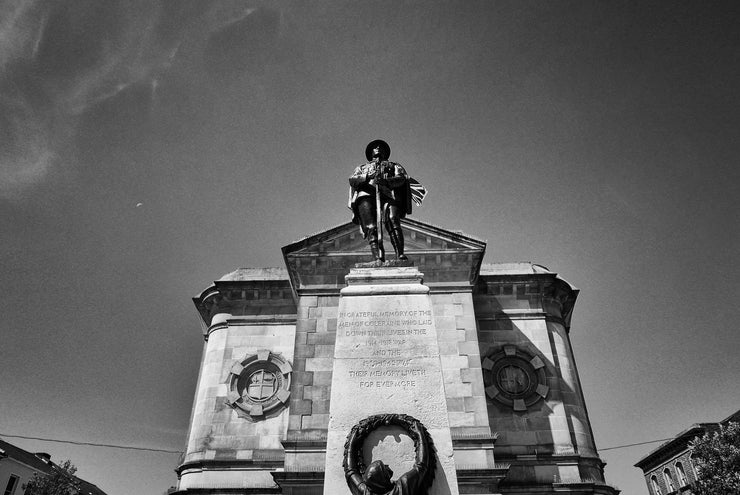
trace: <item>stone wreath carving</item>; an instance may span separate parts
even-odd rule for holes
[[[290,396],[290,388],[292,368],[289,362],[279,354],[262,349],[255,354],[249,355],[243,359],[234,363],[227,378],[228,394],[225,403],[236,411],[238,416],[253,422],[278,415],[287,404]]]
[[[352,495],[426,495],[433,481],[436,462],[435,451],[432,439],[427,430],[421,422],[410,416],[402,414],[380,414],[363,419],[350,430],[345,444],[343,465],[346,479]],[[395,481],[392,481],[393,471],[381,460],[375,460],[366,467],[362,451],[364,441],[371,432],[383,426],[400,426],[414,442],[415,450],[415,465]]]

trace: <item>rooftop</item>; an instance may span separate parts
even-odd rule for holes
[[[24,464],[37,471],[48,474],[61,468],[51,460],[50,455],[45,453],[32,453],[5,441],[0,438],[0,458],[10,458]],[[107,495],[102,490],[95,485],[79,478],[75,477],[80,482],[80,494],[85,495]]]

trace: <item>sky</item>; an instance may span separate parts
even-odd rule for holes
[[[184,448],[203,341],[192,297],[237,267],[283,266],[280,248],[302,237],[347,222],[347,180],[371,139],[386,139],[395,159],[430,190],[423,206],[414,210],[414,219],[488,240],[485,262],[531,261],[549,267],[581,290],[572,321],[571,338],[598,449],[669,438],[696,422],[721,420],[740,408],[738,225],[740,97],[740,6],[736,2],[492,1],[341,2],[0,0],[0,279],[3,284],[0,360],[0,437],[28,450],[49,452],[55,460],[71,459],[81,476],[112,495],[160,495],[176,482],[177,453],[135,451],[10,438],[19,435],[180,451]],[[659,443],[601,451],[607,480],[628,495],[649,493],[635,463]]]

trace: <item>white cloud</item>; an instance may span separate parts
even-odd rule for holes
[[[158,78],[170,68],[184,43],[202,42],[210,33],[253,13],[240,2],[222,2],[203,10],[184,5],[175,18],[165,18],[174,13],[165,11],[160,3],[141,1],[134,4],[112,1],[104,8],[84,2],[46,2],[39,0],[0,0],[0,126],[6,125],[6,129],[0,129],[0,197],[22,197],[24,190],[44,179],[58,162],[57,149],[74,138],[79,116],[101,102],[113,98],[132,85],[143,82],[152,86],[152,98],[158,88]],[[159,30],[166,23],[166,37]]]
[[[17,197],[29,186],[44,178],[56,159],[51,142],[52,138],[49,128],[48,120],[25,99],[19,94],[11,96],[5,95],[0,96],[0,110],[2,114],[3,134],[3,140],[0,144],[0,197],[12,199]]]
[[[43,28],[45,17],[41,12],[40,1],[34,0],[0,0],[0,74],[12,60],[31,55]]]

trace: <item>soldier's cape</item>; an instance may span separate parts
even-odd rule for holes
[[[397,199],[401,204],[406,205],[402,217],[412,212],[412,205],[421,206],[423,201],[426,196],[428,191],[422,184],[412,177],[408,177],[406,185],[399,188],[402,192],[402,197]],[[356,206],[357,192],[354,188],[350,186],[348,196],[348,208],[353,212],[352,222],[359,225],[359,217]]]

